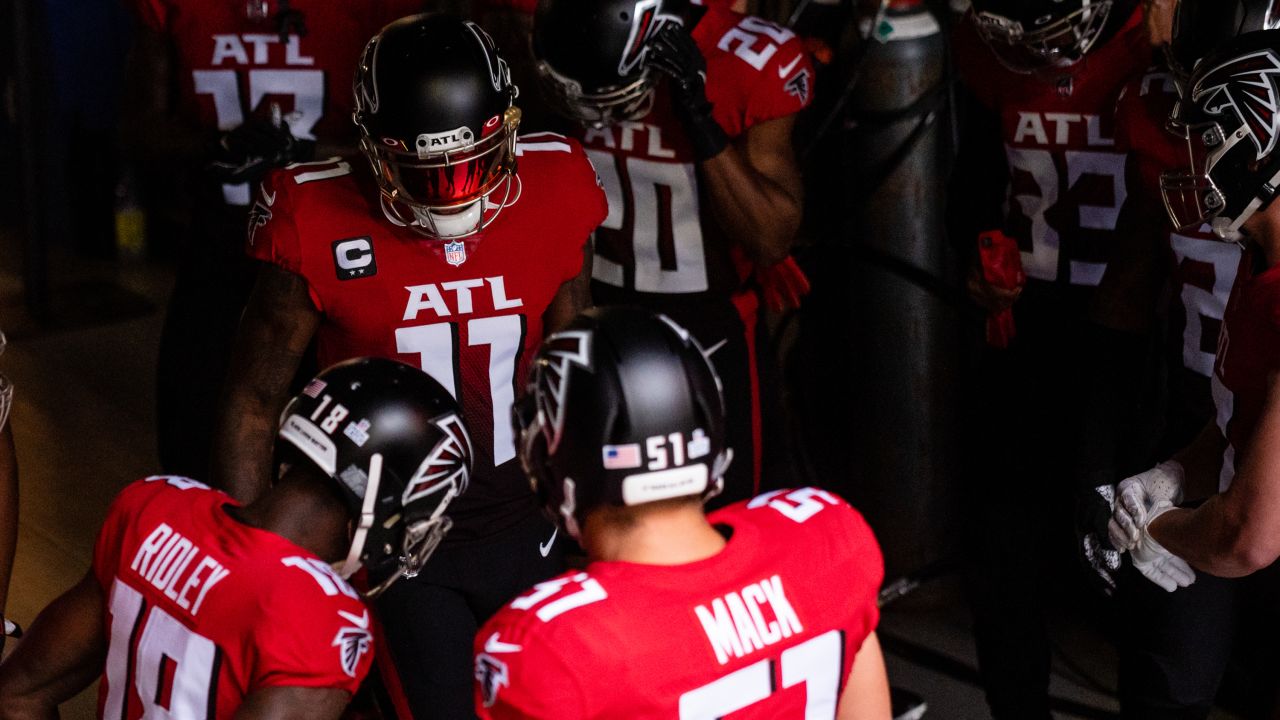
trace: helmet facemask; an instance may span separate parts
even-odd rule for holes
[[[1073,65],[1085,57],[1102,34],[1110,14],[1112,0],[1091,1],[1085,0],[1081,8],[1042,27],[1027,30],[1021,21],[993,13],[974,10],[974,19],[979,33],[1003,65],[1015,72],[1026,74]]]
[[[1189,167],[1161,175],[1161,190],[1172,224],[1179,229],[1196,228],[1207,223],[1219,239],[1237,242],[1241,227],[1253,214],[1267,206],[1275,196],[1280,178],[1280,158],[1275,151],[1280,127],[1273,108],[1278,95],[1276,78],[1280,76],[1280,56],[1267,49],[1232,59],[1192,78],[1190,90],[1174,110],[1167,128],[1187,142]]]
[[[362,136],[361,147],[373,170],[381,192],[384,211],[392,222],[436,239],[451,240],[473,235],[492,223],[500,210],[514,202],[512,185],[515,174],[517,132],[521,117],[520,109],[512,105],[502,116],[491,118],[492,128],[478,140],[473,139],[471,131],[466,128],[436,134],[424,133],[415,138],[412,150],[404,142],[388,138],[377,141],[367,135]]]
[[[634,78],[626,79],[620,85],[586,91],[579,82],[558,72],[546,61],[538,61],[537,68],[544,97],[555,112],[587,128],[600,129],[622,122],[640,120],[651,111],[654,100],[654,89],[648,68],[642,68]]]

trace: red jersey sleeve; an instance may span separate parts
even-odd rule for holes
[[[747,102],[745,127],[749,128],[754,125],[800,112],[810,104],[815,76],[810,55],[797,36],[791,35],[781,45],[755,79],[754,88]],[[779,31],[791,33],[778,26]]]
[[[135,523],[145,507],[169,487],[164,476],[152,476],[130,484],[118,494],[109,507],[106,518],[96,540],[92,566],[94,574],[103,588],[109,588],[118,571],[121,562],[120,553],[127,530]]]
[[[842,501],[831,509],[830,532],[825,533],[836,562],[846,569],[848,596],[851,606],[856,607],[855,624],[857,634],[848,638],[851,646],[860,648],[865,639],[876,629],[879,619],[878,595],[884,579],[884,566],[882,553],[870,527],[860,513]]]
[[[277,169],[268,174],[260,184],[249,212],[246,237],[247,251],[252,257],[278,266],[296,274],[302,274],[302,253],[299,233],[294,218],[290,190],[295,180],[287,170]]]
[[[561,655],[553,638],[530,638],[531,634],[546,627],[533,614],[507,606],[480,630],[474,642],[475,667],[475,709],[481,720],[573,720],[589,717],[585,687],[576,674],[577,665]]]
[[[257,654],[254,672],[254,688],[281,686],[342,689],[354,694],[369,670],[374,653],[370,612],[345,582],[326,573],[323,581],[316,576],[322,571],[297,569],[277,571],[280,578],[254,632]],[[305,558],[285,558],[283,563],[306,563]]]
[[[522,136],[517,146],[517,157],[531,162],[545,160],[553,163],[544,174],[537,175],[545,182],[554,182],[557,194],[566,199],[564,207],[573,208],[575,212],[563,214],[562,221],[569,225],[564,236],[579,244],[579,249],[589,242],[591,233],[604,221],[608,212],[608,201],[593,165],[578,141],[552,132],[538,132]],[[554,257],[563,258],[552,263],[557,282],[563,283],[578,275],[582,266],[581,252],[556,252]]]

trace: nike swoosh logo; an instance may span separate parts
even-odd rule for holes
[[[539,550],[542,557],[547,557],[558,535],[558,527],[553,530],[553,533],[546,543],[539,543]]]
[[[780,78],[785,79],[797,65],[801,58],[801,55],[797,55],[789,64],[779,67],[778,72]]]
[[[486,641],[484,646],[485,652],[492,654],[518,652],[522,650],[522,646],[518,644],[508,643],[499,640],[500,633],[494,632]]]

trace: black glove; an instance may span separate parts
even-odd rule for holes
[[[287,124],[282,122],[277,125],[269,120],[253,118],[236,128],[219,135],[207,170],[214,179],[224,183],[257,182],[272,168],[310,159],[314,152],[314,143],[296,140],[292,135]]]
[[[646,59],[647,66],[669,77],[674,108],[685,129],[699,162],[716,156],[727,147],[729,140],[725,132],[712,117],[712,105],[706,95],[706,61],[691,37],[682,25],[669,21],[656,32],[648,48]]]
[[[1081,561],[1090,572],[1089,576],[1096,587],[1110,597],[1116,586],[1115,576],[1122,564],[1122,554],[1111,545],[1107,528],[1114,509],[1115,489],[1113,485],[1101,485],[1094,488],[1082,491],[1077,499],[1076,508],[1076,522],[1077,548]]]

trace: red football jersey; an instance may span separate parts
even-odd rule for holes
[[[144,25],[171,38],[177,54],[174,70],[179,82],[179,111],[188,121],[206,130],[236,128],[249,116],[269,117],[270,104],[277,103],[295,138],[354,144],[352,81],[356,64],[367,41],[389,21],[424,10],[423,0],[363,0],[359,2],[334,2],[330,0],[290,0],[289,9],[300,11],[305,19],[306,35],[291,34],[282,42],[274,20],[249,20],[245,2],[234,0],[132,0]],[[248,205],[251,192],[247,184],[224,186],[224,197],[229,204]],[[279,2],[268,2],[271,18],[279,11]]]
[[[986,107],[1000,116],[1010,178],[1004,232],[1017,240],[1023,251],[1023,267],[1031,281],[1048,281],[1095,287],[1101,280],[1120,209],[1126,200],[1125,155],[1116,148],[1114,125],[1116,100],[1127,79],[1149,66],[1152,55],[1138,8],[1114,37],[1072,66],[1036,74],[1017,74],[1004,67],[979,37],[970,20],[960,23],[955,42],[956,62],[965,83]]]
[[[743,281],[749,268],[731,254],[731,243],[702,206],[705,202],[691,148],[671,105],[669,89],[659,81],[653,109],[643,118],[606,128],[577,130],[600,176],[609,200],[609,214],[595,234],[594,291],[598,304],[641,304],[670,312],[677,317],[690,300],[707,299],[725,302]],[[713,117],[732,139],[738,137],[757,124],[796,113],[809,105],[814,74],[807,52],[793,32],[758,18],[734,13],[721,3],[709,6],[690,34],[707,60],[706,93],[713,106]]]
[[[435,241],[386,221],[365,163],[356,172],[343,160],[296,165],[268,176],[250,213],[249,254],[304,277],[323,320],[317,333],[320,366],[359,356],[387,357],[422,368],[453,393],[462,406],[476,454],[475,469],[468,492],[449,507],[456,526],[449,536],[455,540],[473,532],[465,520],[483,510],[489,533],[505,526],[496,516],[505,505],[513,516],[533,511],[533,500],[515,456],[510,406],[525,384],[526,368],[544,335],[542,316],[562,284],[581,271],[583,246],[606,213],[606,201],[592,168],[576,141],[549,132],[523,137],[517,147],[519,169],[508,205],[480,235],[455,244]]]
[[[821,489],[774,491],[715,512],[708,518],[729,537],[726,548],[711,558],[675,567],[601,561],[543,583],[514,600],[486,624],[476,637],[477,710],[482,718],[635,718],[833,718],[856,653],[878,622],[877,594],[883,578],[882,558],[876,541],[862,517],[843,501]]]
[[[1254,261],[1260,258],[1260,252],[1253,248],[1243,254],[1227,308],[1218,347],[1215,373],[1212,383],[1218,426],[1228,442],[1220,477],[1220,490],[1225,491],[1233,479],[1239,458],[1246,452],[1266,401],[1269,376],[1280,367],[1280,266],[1259,270]]]
[[[1205,378],[1213,374],[1214,358],[1223,316],[1242,252],[1237,244],[1219,241],[1205,224],[1195,231],[1170,231],[1168,235],[1173,289],[1178,299],[1172,330],[1179,333],[1181,362],[1185,368]],[[1117,104],[1116,133],[1117,147],[1128,152],[1142,185],[1131,189],[1134,199],[1151,214],[1150,222],[1168,228],[1169,221],[1164,211],[1159,182],[1161,173],[1188,166],[1186,142],[1164,128],[1179,97],[1168,69],[1157,67],[1136,76],[1126,85]]]
[[[315,555],[280,536],[236,521],[224,509],[237,503],[228,496],[187,478],[151,477],[128,486],[114,501],[96,544],[92,569],[107,598],[105,623],[110,639],[103,679],[99,689],[98,717],[104,720],[137,720],[144,717],[231,719],[248,694],[270,687],[338,688],[353,694],[368,671],[372,658],[371,616],[354,590]]]

